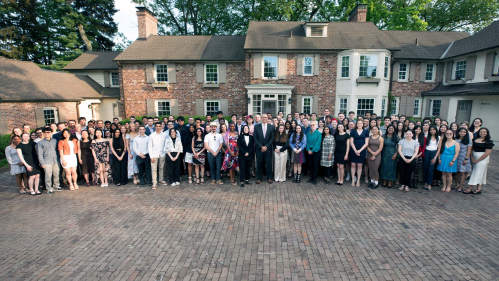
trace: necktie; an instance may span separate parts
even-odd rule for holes
[[[266,131],[266,124],[264,124],[263,127],[263,135],[265,139]]]

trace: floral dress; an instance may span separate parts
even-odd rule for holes
[[[114,182],[112,180],[112,173],[111,166],[109,161],[107,161],[108,155],[109,142],[110,141],[107,140],[100,142],[92,142],[91,147],[95,152],[96,157],[98,161],[99,162],[95,162],[95,170],[96,182],[99,182],[100,178],[99,167],[100,162],[105,164],[105,170],[107,171],[108,183]]]
[[[136,155],[132,148],[130,152],[133,157],[131,160],[129,157],[128,162],[127,172],[128,174],[128,178],[133,178],[134,174],[138,174],[139,172],[138,167],[135,161]],[[128,133],[125,138],[129,140],[130,147],[134,148],[133,147],[133,144],[134,138],[132,138]]]
[[[229,133],[228,140],[228,147],[226,150],[223,163],[222,170],[226,171],[229,170],[235,170],[239,167],[238,160],[238,156],[232,156],[231,153],[237,153],[238,151],[237,142],[238,136],[231,136]]]

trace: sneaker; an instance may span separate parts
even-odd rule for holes
[[[167,185],[169,184],[165,181],[161,181],[161,184],[163,185]]]
[[[180,185],[180,182],[177,182],[174,184],[179,185]]]
[[[48,195],[52,195],[55,193],[53,192],[55,191],[51,190],[47,192]]]
[[[223,185],[223,183],[220,179],[217,183],[220,185]]]
[[[215,179],[214,181],[213,179],[211,182],[212,185],[215,185],[216,183]]]
[[[56,187],[58,188],[54,188],[54,191],[62,191],[64,190],[60,187]]]
[[[351,177],[350,178],[350,174],[347,174],[346,179],[345,177],[345,181],[350,181]]]
[[[172,183],[171,185],[173,188],[176,184],[177,183]]]
[[[152,188],[152,190],[156,190],[157,186],[158,185],[153,185]]]

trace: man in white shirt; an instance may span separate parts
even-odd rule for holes
[[[152,186],[151,162],[148,149],[149,137],[145,135],[145,126],[141,125],[139,127],[139,135],[134,140],[133,145],[133,149],[136,154],[136,163],[138,167],[139,171],[139,175],[140,185],[147,185]]]
[[[220,179],[220,172],[222,164],[223,154],[221,151],[223,144],[223,138],[220,134],[216,132],[217,128],[217,124],[214,122],[210,122],[210,128],[211,132],[205,136],[204,143],[205,148],[208,152],[207,157],[211,171],[211,175],[212,179],[211,184],[224,184]]]
[[[163,148],[165,144],[166,134],[165,132],[162,132],[162,127],[160,122],[155,122],[155,131],[149,135],[148,150],[151,163],[152,182],[153,186],[152,189],[155,190],[157,186],[158,180],[158,163],[159,165],[159,180],[164,186],[167,183],[164,181],[163,172],[165,161],[165,156],[166,154]]]

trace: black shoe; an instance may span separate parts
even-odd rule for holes
[[[317,185],[317,181],[315,180],[314,180],[311,182],[315,185]]]
[[[331,182],[327,179],[325,179],[325,182],[328,186],[330,183]]]
[[[373,184],[371,187],[371,189],[377,189],[378,187],[378,185],[377,184]]]
[[[313,183],[314,180],[311,178],[306,182],[311,183]]]
[[[292,182],[295,183],[297,182],[297,178],[298,176],[296,173],[293,177],[293,178]]]
[[[372,182],[369,182],[368,185],[369,188],[372,188],[373,184]]]
[[[301,179],[301,174],[298,174],[296,179],[296,183],[300,183]]]
[[[251,185],[250,181],[248,179],[245,183],[245,184],[250,185]]]
[[[240,187],[244,187],[244,183],[242,183],[241,182]]]

